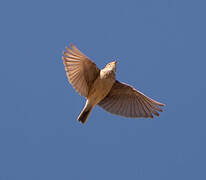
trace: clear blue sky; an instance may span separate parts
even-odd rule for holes
[[[16,1],[1,1],[0,10],[0,107],[0,180],[58,180],[79,180],[83,179],[94,180],[116,179],[121,180],[127,179],[132,180],[183,180],[206,179],[206,142],[206,120],[205,116],[206,84],[206,22],[205,1],[177,0],[167,0],[89,1],[70,0],[60,1]],[[102,68],[112,60],[117,59],[117,79],[132,85],[147,95],[167,105],[160,117],[153,120],[143,119],[128,119],[112,115],[97,107],[93,111],[86,125],[79,124],[76,119],[84,105],[85,99],[78,95],[68,82],[65,73],[60,54],[71,41]]]

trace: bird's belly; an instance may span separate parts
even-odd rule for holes
[[[94,104],[97,104],[108,94],[112,87],[114,83],[114,80],[108,79],[102,79],[98,78],[93,84],[88,95],[87,99]]]

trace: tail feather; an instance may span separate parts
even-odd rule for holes
[[[82,111],[79,116],[78,119],[78,121],[82,122],[84,124],[86,121],[92,109],[91,105],[90,107],[86,106]]]

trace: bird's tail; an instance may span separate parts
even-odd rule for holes
[[[84,108],[78,117],[78,121],[82,122],[84,124],[86,121],[90,113],[93,108],[93,106],[89,104],[87,103],[89,102],[87,102]]]

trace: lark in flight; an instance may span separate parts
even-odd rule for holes
[[[66,51],[64,52],[62,57],[68,79],[71,84],[77,92],[81,95],[86,97],[86,103],[83,109],[78,118],[78,121],[85,123],[92,109],[97,105],[109,112],[118,115],[131,118],[153,118],[153,114],[159,117],[159,113],[156,111],[162,112],[159,106],[163,106],[165,105],[152,99],[148,97],[142,93],[131,86],[116,80],[116,61],[111,62],[107,64],[104,68],[100,70],[93,61],[86,56],[76,47],[72,43],[70,48],[66,47]]]

